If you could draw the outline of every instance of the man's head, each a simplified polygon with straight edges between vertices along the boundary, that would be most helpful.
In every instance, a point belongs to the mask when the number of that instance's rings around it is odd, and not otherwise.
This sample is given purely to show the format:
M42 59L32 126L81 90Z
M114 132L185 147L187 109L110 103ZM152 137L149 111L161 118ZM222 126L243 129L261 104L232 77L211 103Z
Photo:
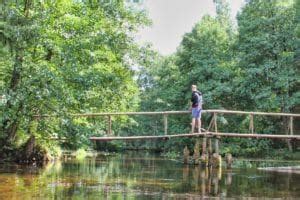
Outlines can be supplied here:
M192 91L197 91L197 86L196 85L192 85L191 87Z

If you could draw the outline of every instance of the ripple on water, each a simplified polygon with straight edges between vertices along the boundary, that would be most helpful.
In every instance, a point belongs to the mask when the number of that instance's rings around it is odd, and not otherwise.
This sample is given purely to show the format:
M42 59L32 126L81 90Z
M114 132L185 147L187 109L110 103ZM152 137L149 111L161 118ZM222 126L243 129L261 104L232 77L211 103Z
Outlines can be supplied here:
M82 197L96 199L116 199L120 198L131 199L217 199L237 199L244 198L255 199L259 198L268 199L284 198L289 199L297 199L300 195L300 178L298 174L271 173L271 172L258 170L253 163L252 168L237 167L231 170L223 169L214 170L209 168L201 168L198 166L185 166L163 158L158 156L153 155L142 157L139 155L131 154L128 156L112 156L97 158L88 158L80 161L72 160L66 160L60 163L53 163L43 168L29 168L17 166L12 167L0 166L0 199L39 199L44 196L50 199L82 199Z

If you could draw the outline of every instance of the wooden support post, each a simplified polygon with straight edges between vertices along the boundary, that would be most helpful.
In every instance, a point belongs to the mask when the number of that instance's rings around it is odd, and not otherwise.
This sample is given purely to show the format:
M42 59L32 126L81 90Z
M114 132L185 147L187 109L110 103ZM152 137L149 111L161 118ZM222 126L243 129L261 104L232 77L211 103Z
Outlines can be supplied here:
M183 168L183 177L182 175L183 179L184 182L189 181L189 166L187 165L186 164Z
M214 115L211 120L207 129L209 132L211 128L212 128L214 120Z
M254 123L253 114L250 114L250 120L249 125L249 129L252 134L254 133Z
M214 126L215 132L218 132L217 125L217 113L214 113Z
M220 137L218 135L215 140L215 152L211 157L211 162L213 167L221 167L221 156L219 154L219 141ZM214 129L215 133L218 133L217 120L217 113L214 113Z
M207 147L207 137L204 135L202 143L202 150L201 161L201 165L206 166L208 166L208 162Z
M195 184L195 188L196 192L199 186L199 182L200 172L200 167L198 166L194 166L193 175L193 180Z
M219 138L216 138L215 143L215 153L219 155Z
M286 125L286 135L293 135L293 118L291 115L288 120L288 116L286 119L285 117ZM292 144L291 139L288 139L286 140L289 151L293 151L293 148Z
M221 138L217 137L216 136L215 143L215 152L218 156L219 154L219 139ZM217 113L214 113L214 125L215 133L219 132L218 131L217 122Z
M219 191L218 193L219 189L219 181L218 177L213 177L212 181L214 186L214 195L218 195Z
M112 120L111 115L108 115L108 125L107 134L110 135L112 134Z
M290 130L290 135L294 135L293 130L293 118L291 115L290 120L290 124L289 122L290 128L289 127Z
M206 197L206 173L207 167L203 168L202 167L200 173L201 185L201 196L202 198Z
M204 135L202 145L202 155L205 155L206 154L207 140L207 139Z
M211 156L210 160L211 159L210 163L211 161L211 165L214 169L215 168L221 167L222 159L220 155L216 153L215 153Z
M197 139L194 147L194 155L193 153L194 164L197 164L195 165L199 164L200 155L199 152L200 141L201 140Z
M212 147L212 139L210 138L208 138L208 148L209 158L211 158L213 152Z
M168 115L166 114L164 114L164 134L167 135L168 129Z
M288 130L290 131L288 131L290 135L293 135L293 117L291 116L289 120ZM289 138L287 141L287 142L289 150L289 151L293 151L293 147L292 142Z
M227 175L225 180L225 184L226 186L230 186L232 183L232 172L227 172Z
M209 166L208 182L208 188L207 189L209 194L211 194L212 179L212 166Z
M225 157L226 165L227 169L231 169L232 163L233 161L232 154L229 153L225 155Z
M190 153L186 145L183 151L184 156L183 159L184 164L188 164L189 160L189 155Z

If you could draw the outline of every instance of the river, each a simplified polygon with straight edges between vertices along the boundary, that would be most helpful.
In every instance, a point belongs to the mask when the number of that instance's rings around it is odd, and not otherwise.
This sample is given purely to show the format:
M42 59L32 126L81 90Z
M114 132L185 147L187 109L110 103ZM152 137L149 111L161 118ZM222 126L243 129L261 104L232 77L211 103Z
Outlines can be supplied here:
M123 154L99 154L96 156L78 160L69 158L61 161L50 163L43 167L29 166L23 166L8 164L0 164L0 199L6 200L49 199L166 199L238 199L242 198L251 199L300 199L300 174L265 171L261 171L256 168L259 165L267 166L266 162L246 162L228 171L224 167L219 169L201 168L198 166L187 166L175 161L163 158L163 157L145 152L140 153L132 152L128 152Z

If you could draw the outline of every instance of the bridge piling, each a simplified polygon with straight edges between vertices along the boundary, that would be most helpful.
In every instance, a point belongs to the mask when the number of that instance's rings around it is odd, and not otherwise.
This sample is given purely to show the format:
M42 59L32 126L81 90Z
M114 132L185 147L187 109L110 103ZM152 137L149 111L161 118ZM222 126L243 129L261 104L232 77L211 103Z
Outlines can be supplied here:
M190 153L187 147L186 145L183 151L184 159L183 157L183 162L184 164L188 164L189 160L189 155Z
M213 156L217 158L215 159L214 157L215 162L216 162L215 165L217 166L221 166L221 162L222 160L220 155L219 154L219 141L220 137L218 136L216 136L215 141L215 153L216 154ZM217 118L217 113L214 113L214 129L216 134L218 133Z
M226 167L227 169L231 169L231 166L233 161L232 154L228 153L225 155Z
M196 139L196 142L194 146L194 152L193 156L194 162L195 164L199 164L200 155L199 151L200 152L199 148L200 144L200 139Z
M207 148L206 150L207 146L207 140L206 136L203 136L202 145L202 149L201 162L203 165L207 165L207 157L208 159L207 152Z

